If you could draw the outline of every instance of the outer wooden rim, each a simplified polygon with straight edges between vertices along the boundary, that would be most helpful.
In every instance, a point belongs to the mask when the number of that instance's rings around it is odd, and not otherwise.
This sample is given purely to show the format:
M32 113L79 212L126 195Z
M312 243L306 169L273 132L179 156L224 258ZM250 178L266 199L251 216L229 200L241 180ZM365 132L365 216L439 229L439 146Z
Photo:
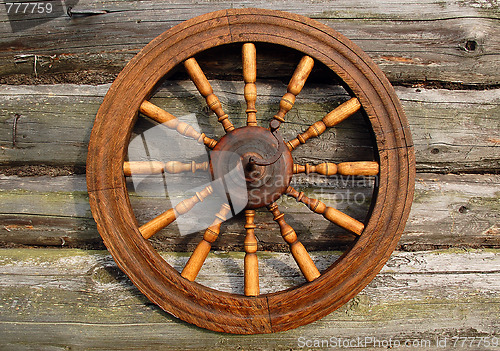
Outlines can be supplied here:
M407 121L393 88L380 70L367 55L346 38L323 24L302 16L276 11L257 9L232 9L206 14L179 24L157 37L141 50L120 73L108 92L97 114L89 145L87 164L87 182L91 209L104 242L119 267L126 273L141 292L167 312L187 322L216 331L246 334L278 332L304 325L325 316L352 298L368 284L383 266L397 244L408 216L413 195L415 171L413 146ZM272 43L296 49L322 62L340 76L360 101L370 120L378 148L380 167L378 194L369 220L363 233L351 249L316 280L290 290L253 297L223 293L188 281L164 261L148 242L142 238L128 199L122 167L129 139L141 102L151 94L156 83L176 65L202 51L218 45L247 41Z

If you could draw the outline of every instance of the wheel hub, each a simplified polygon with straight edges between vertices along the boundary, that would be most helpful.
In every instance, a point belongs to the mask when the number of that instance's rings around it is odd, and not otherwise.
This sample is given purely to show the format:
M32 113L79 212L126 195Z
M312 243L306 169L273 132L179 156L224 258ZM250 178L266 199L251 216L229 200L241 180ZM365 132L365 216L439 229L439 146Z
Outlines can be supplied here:
M284 140L279 140L267 129L260 127L248 126L233 130L220 139L210 155L211 172L216 185L214 189L221 195L227 196L234 207L252 209L269 205L281 196L289 185L292 174L293 159L288 148L277 145ZM273 158L280 151L279 158L271 164L265 166L256 164L252 160Z

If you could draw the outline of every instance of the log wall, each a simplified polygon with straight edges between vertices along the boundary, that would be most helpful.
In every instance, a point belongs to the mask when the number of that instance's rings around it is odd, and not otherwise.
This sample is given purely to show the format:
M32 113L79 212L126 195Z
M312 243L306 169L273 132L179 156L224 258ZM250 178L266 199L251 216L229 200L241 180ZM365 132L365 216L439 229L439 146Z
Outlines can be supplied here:
M72 17L66 15L14 34L0 3L0 264L0 348L12 350L105 349L234 349L305 349L300 340L369 337L398 340L430 340L432 349L445 337L450 350L457 337L475 338L475 349L494 349L477 343L480 337L500 337L499 311L500 185L500 8L496 0L358 1L203 1L80 1L71 10ZM362 293L343 307L316 323L289 332L256 337L229 336L207 332L184 324L155 307L132 286L105 251L90 212L84 172L88 141L97 109L115 76L144 45L168 28L197 15L231 7L257 7L289 11L319 20L350 38L374 59L394 86L407 114L414 140L417 166L416 191L411 214L398 248L380 274ZM312 140L293 154L298 162L363 160L371 156L370 135L360 127L364 118L358 114L324 136L328 142ZM223 224L222 235L209 259L214 273L202 271L200 280L227 291L239 293L242 257L238 252L244 236L240 217ZM234 125L244 124L245 111L239 61L213 50L199 59ZM319 257L335 257L353 237L323 220L313 220L305 207L286 201L287 220L298 232L302 242ZM291 111L282 132L289 139L330 110L330 101L347 99L346 91L315 74L297 100L297 112ZM193 113L202 127L218 138L223 132L186 76L180 71L160 88L153 101L174 114ZM296 185L309 193L324 189L318 196L362 221L368 209L373 183L346 182L338 176L317 182L298 176ZM256 218L260 252L270 250L261 259L270 280L262 286L282 288L299 279L290 269L285 246L269 213L258 211ZM257 81L260 111L273 111L284 91L297 55L292 52L262 52ZM153 243L178 270L199 240L199 232L180 237L175 231L163 231ZM130 192L138 222L146 221L163 210L164 204L152 193Z

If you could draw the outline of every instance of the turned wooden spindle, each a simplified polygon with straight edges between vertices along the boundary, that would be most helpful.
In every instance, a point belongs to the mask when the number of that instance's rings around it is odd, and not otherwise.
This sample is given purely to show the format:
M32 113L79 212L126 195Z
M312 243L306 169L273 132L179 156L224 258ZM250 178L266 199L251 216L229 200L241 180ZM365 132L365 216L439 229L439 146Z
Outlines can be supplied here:
M194 173L197 171L207 171L209 166L209 162L207 161L199 163L194 162L196 161L192 161L189 163L185 163L178 161L170 161L165 163L165 172L173 174L175 174L183 172L190 172Z
M254 43L245 43L242 48L243 76L245 84L244 91L244 95L247 105L246 114L247 112L247 126L257 126L256 115L256 101L257 97L256 78L256 49Z
M159 174L163 173L164 169L164 163L159 161L125 161L123 165L123 171L125 176L129 176L143 174Z
M308 198L310 197L305 196L303 192L299 192L295 189L293 187L289 186L286 191L286 194L294 198L299 202L303 203L307 206L314 212L321 214L327 219L332 222L360 236L364 228L364 224L338 210L331 207L327 206L322 202L316 199Z
M193 139L197 140L200 144L204 144L211 149L213 149L217 143L217 141L208 137L204 133L200 133L187 123L181 121L171 114L146 100L140 105L140 112L152 119L158 122L167 126L168 128L177 130L180 134Z
M308 56L304 56L299 63L289 83L287 88L287 92L282 98L280 102L279 109L278 113L273 117L280 122L284 122L284 117L287 112L292 108L295 102L297 96L301 91L314 65L314 60Z
M207 104L212 111L218 116L218 120L222 125L226 132L234 130L234 126L229 120L228 115L224 113L220 101L214 93L212 88L210 84L202 70L194 57L187 59L184 63L187 72L202 96L206 99Z
M355 113L361 108L361 106L357 98L352 98L339 106L327 114L323 119L316 122L312 125L304 132L300 134L294 139L287 142L287 146L291 151L295 149L298 145L306 143L307 140L313 137L317 137L320 135L328 128L336 125Z
M181 274L185 278L191 281L195 280L209 253L212 245L219 236L221 224L227 219L227 215L231 210L229 204L223 204L219 212L215 215L215 219L211 226L207 228L202 239L189 259Z
M273 203L267 206L268 210L272 213L274 217L273 219L277 222L280 227L281 234L285 241L289 244L292 254L300 269L307 281L312 281L321 275L302 243L298 239L296 233L292 227L285 222L284 218L284 214L280 212L276 203Z
M255 210L245 210L246 222L245 226L246 231L246 235L244 243L245 254L244 263L244 292L246 296L257 296L260 294L259 283L258 258L256 254L257 250L257 240L254 232L256 225L254 224Z
M337 164L338 173L342 175L358 175L371 176L379 174L379 163L372 161L360 161L358 162L345 162Z
M210 184L201 191L196 193L193 197L184 200L177 204L175 207L168 210L158 216L140 227L139 230L142 235L146 240L165 227L172 223L175 219L191 210L197 203L203 201L208 195L212 194L213 190L212 186Z
M334 163L323 163L316 165L311 165L307 163L305 165L295 164L293 166L293 173L296 174L303 173L307 174L312 173L316 173L327 176L333 175L337 174L337 165Z
M164 172L174 174L184 172L190 172L194 173L197 171L204 171L208 170L209 163L207 161L199 163L192 161L189 163L185 163L177 161L169 161L165 163L158 161L125 161L123 167L124 175L129 176L143 174L160 174Z
M294 164L293 167L293 174L303 173L307 174L312 173L316 173L328 176L337 174L344 175L370 176L377 175L379 171L379 163L372 161L360 161L356 162L346 162L337 164L333 163L323 163L316 165L304 164L306 165Z

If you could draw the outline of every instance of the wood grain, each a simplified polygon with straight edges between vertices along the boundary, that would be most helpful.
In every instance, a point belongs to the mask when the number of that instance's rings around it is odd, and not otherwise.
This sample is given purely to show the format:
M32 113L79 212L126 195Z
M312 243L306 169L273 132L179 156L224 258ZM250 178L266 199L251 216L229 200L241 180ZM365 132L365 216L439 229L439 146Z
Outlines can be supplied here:
M204 73L198 64L195 58L192 57L184 61L184 66L190 77L196 86L201 95L206 99L207 106L218 116L218 120L223 126L225 131L228 132L234 130L234 127L230 121L228 116L223 110L220 101L214 93L212 88Z
M256 51L255 44L251 43L245 43L242 47L242 66L243 79L245 83L244 94L245 99L247 104L247 108L245 112L247 113L247 126L257 126L256 114L257 112L256 108L257 92L256 82L257 74L257 68Z
M279 108L278 113L272 117L280 122L285 122L285 115L293 106L296 100L297 95L301 92L313 68L314 64L314 60L306 55L301 58L293 74L287 87L287 91L281 99L279 104Z
M188 124L181 121L177 118L168 112L162 109L157 106L146 100L141 103L139 110L144 116L148 117L161 124L163 124L169 128L177 130L180 134L193 139L200 143L204 144L210 148L214 148L216 144L216 141L212 139L207 137L204 133L201 133Z
M493 172L500 167L500 118L500 89L484 91L458 91L397 87L396 91L407 113L415 145L417 170L429 172ZM41 163L57 165L84 165L90 131L99 105L109 86L56 85L52 86L4 86L0 94L0 165L7 165ZM365 122L356 114L318 138L309 140L308 144L298 148L294 153L294 162L307 163L365 161L373 157L367 145L369 134L360 130L359 125ZM288 115L288 122L279 127L287 140L293 138L331 110L330 100L349 98L341 90L322 85L313 85L301 92L300 97L294 109ZM213 116L208 116L203 109L204 101L190 81L178 81L166 86L159 91L154 102L178 117L195 112L201 128L211 137L220 137L223 132ZM218 81L212 83L236 127L243 126L246 120L242 82ZM279 102L281 92L286 91L286 84L273 81L268 83L259 83L259 104L262 114L258 113L259 125L267 125ZM16 147L13 147L13 127L16 113L21 116L17 122ZM145 123L145 127L153 126Z
M124 174L125 176L142 175L161 174L165 172L168 173L175 174L185 172L189 172L194 173L198 171L207 171L209 166L209 162L207 161L199 163L192 161L188 163L184 163L179 161L169 161L165 163L158 161L132 161L130 162L126 161L123 166Z
M148 239L155 234L172 223L175 219L182 215L187 214L197 203L201 202L214 191L210 185L205 188L199 192L196 192L195 195L178 203L175 207L171 208L144 224L139 227L139 231L145 239Z
M413 144L406 116L391 85L382 72L369 57L345 37L317 21L288 13L259 9L229 9L200 16L178 25L163 33L145 47L124 69L114 82L99 108L92 131L87 159L87 183L90 206L101 236L112 256L144 295L167 311L187 322L215 331L242 334L268 333L288 330L312 322L329 314L360 292L382 267L397 244L409 214L414 191L415 163ZM286 95L295 96L301 91L312 67L313 58L320 61L344 81L346 88L359 99L368 117L380 165L378 193L363 232L338 261L320 275L309 255L274 204L269 208L280 226L282 235L290 247L292 254L309 284L267 296L251 297L218 293L180 277L140 235L128 196L128 190L123 178L123 164L139 106L156 88L163 77L173 71L182 61L191 78L221 122L228 121L206 78L194 59L197 54L217 46L249 41L266 42L304 52L287 88L287 93L281 101L277 120L283 120L283 101L292 102ZM284 178L286 172L277 171ZM224 125L226 132L232 129Z
M246 220L245 225L246 234L244 242L245 257L244 258L244 292L246 296L256 296L260 294L259 282L259 278L258 257L256 253L258 249L258 243L255 234L255 230L256 226L254 222L255 214L255 210L245 210L245 216Z
M240 347L250 350L272 349L277 350L299 349L298 337L321 340L336 337L354 339L360 335L403 341L407 339L432 340L432 349L437 338L490 336L497 335L500 329L498 317L500 286L500 253L496 250L449 250L411 253L395 252L379 275L354 299L335 312L315 323L285 333L243 337L211 333L185 324L163 312L144 297L119 270L107 252L86 250L4 249L0 251L0 334L0 349L40 349L89 348L113 350L143 349L144 345L161 344L163 349L168 350L208 348L219 351ZM199 281L219 289L242 293L243 255L233 255L220 252L209 255L207 263L213 267L212 274L200 274ZM261 267L269 278L263 289L285 288L301 277L289 267L294 264L289 255L276 253L261 256ZM187 255L164 254L164 258L180 269L187 259ZM326 252L314 259L329 257Z
M350 38L374 59L393 83L419 81L461 82L467 84L500 84L500 72L497 64L500 51L500 36L498 3L490 1L457 1L453 0L397 3L387 0L368 2L359 0L353 1L318 2L313 0L288 3L260 0L252 2L251 6L288 11L317 19ZM159 34L176 24L198 15L221 9L248 7L248 3L241 0L236 1L198 2L191 0L181 0L174 3L166 0L150 2L120 1L107 0L96 3L89 0L81 0L73 10L100 10L101 14L90 16L61 17L38 26L35 30L12 33L5 14L0 20L0 76L23 74L34 75L34 55L37 55L37 71L39 75L87 70L118 73L142 47ZM237 60L226 60L227 65L234 68ZM270 59L276 59L276 52ZM219 64L224 58L219 57Z
M451 247L500 247L500 223L498 203L499 199L490 189L500 187L500 178L494 175L456 175L418 174L416 185L416 193L409 220L399 245L400 250L422 250ZM3 176L0 180L3 186L0 192L0 242L4 245L32 245L68 247L87 247L102 248L102 242L91 216L83 176L49 177L29 177L23 178ZM330 178L329 183L321 183L321 178L315 176L313 185L308 183L306 178L302 178L293 186L362 221L368 209L372 183L354 179L348 180ZM315 250L344 247L353 237L292 199L283 203L286 207L288 223L297 230L306 248ZM259 250L287 250L271 215L258 210L256 220L256 234L259 240ZM193 251L204 233L180 236L175 226L158 234L158 239L152 238L153 244L161 250ZM144 223L165 210L166 202L153 192L145 192L140 194L132 193L131 199L138 221ZM243 229L244 219L238 217L223 224L222 235L213 245L216 250L243 250L244 233ZM324 186L323 191L318 193L318 186ZM179 194L179 200L186 196Z
M277 222L280 228L281 235L290 247L290 251L300 270L309 283L319 277L320 273L311 258L309 254L303 245L298 239L297 235L293 228L284 220L284 213L281 213L278 208L276 203L273 203L266 207L273 215L273 220Z
M294 164L293 169L293 173L296 174L304 173L307 175L313 173L329 176L337 174L351 176L374 176L378 174L379 170L379 166L377 162L371 161L358 161L356 162L343 162L338 164L332 163L320 163L316 165L312 165L307 163L304 165Z
M460 27L463 27L464 23L460 20L464 19L468 19L468 15L472 16L471 18L476 19L483 15L487 17L486 21L482 21L484 28L480 30L475 25L473 31L477 31L476 34L479 33L479 35L469 37L463 42L459 46L460 50L465 52L470 56L465 56L461 61L460 68L469 66L474 68L461 76L457 75L457 71L456 67L453 67L453 62L450 66L449 63L455 59L453 59L450 61L443 60L443 57L440 57L439 64L433 61L426 62L420 61L421 57L422 56L418 56L416 61L413 61L413 59L406 56L396 55L390 55L376 56L377 62L382 61L382 67L386 70L386 72L393 81L398 81L399 77L403 77L403 79L410 79L414 74L414 77L422 77L423 73L426 78L438 80L445 79L450 80L454 82L469 84L497 84L498 80L496 74L498 70L494 65L493 69L489 68L489 76L485 79L486 75L485 75L480 72L485 72L483 67L490 65L489 61L483 60L486 56L488 58L493 57L498 54L498 51L496 52L489 53L483 57L483 53L487 43L489 49L491 41L485 39L480 35L482 34L491 32L489 28L484 30L488 25L484 26L485 23L493 22L499 19L494 17L484 15L488 13L489 9L485 7L481 7L485 4L473 4L473 6L469 3L465 5L460 6L466 9L467 14L461 17L453 18L448 18L444 19L435 17L432 21L438 22L443 20L453 22L460 22ZM486 109L488 112L493 111L492 117L491 121L487 121L486 123L491 123L495 127L496 122L496 128L494 127L493 128L493 136L490 135L484 142L487 146L485 149L481 150L481 144L478 149L475 144L479 144L484 141L477 142L470 147L472 145L465 145L469 150L465 153L455 151L459 149L451 149L450 145L455 146L450 143L451 138L457 136L452 134L452 136L436 133L423 136L423 140L428 140L422 145L429 145L432 147L424 150L432 155L431 157L422 152L422 160L426 160L419 164L420 169L424 170L455 171L458 169L460 171L466 171L470 172L485 171L487 172L492 170L494 171L498 169L498 153L495 147L498 146L496 135L495 136L494 132L498 130L498 119L495 118L498 113L498 104L494 103L492 105L491 100L495 101L495 97L484 104L481 102L473 101L470 106L469 106L471 110L476 109L480 104L481 108L477 113L478 115L483 114L484 110L483 106L486 105L491 106L496 105L490 109ZM491 212L490 208L494 208L493 212L497 210L495 206L498 201L495 197L486 197L486 201L482 201L485 199L479 199L480 204L481 205L477 206L478 203L477 194L471 192L470 194L465 191L466 194L461 193L457 195L455 189L452 187L448 189L447 188L448 194L454 193L450 197L451 200L446 199L445 201L449 201L453 202L452 208L449 212L449 216L451 217L451 226L450 235L447 237L446 235L438 239L438 241L444 238L444 240L448 240L454 243L450 246L454 246L458 242L465 242L465 245L476 245L474 244L469 244L472 242L467 241L468 237L466 238L462 235L453 235L453 233L456 229L456 226L461 220L465 222L464 218L457 221L456 220L455 206L457 197L458 197L460 202L470 196L471 201L464 205L460 205L457 210L461 215L465 215L464 217L472 213L471 210L472 208L475 216L479 206L480 207L483 206L488 209L488 219L493 220L489 224L493 223L493 225L489 226L487 230L481 232L479 236L482 241L480 245L489 246L496 246L495 241L496 235L498 231L498 225L497 216L491 216ZM21 135L18 135L17 129L20 119L24 123L26 123L22 115L14 113L14 121L12 121L12 128L11 137L10 141L12 142L10 148L16 152L20 145L23 145ZM349 161L352 159L348 157L343 159L320 159L319 155L323 154L318 151L316 155L309 156L305 151L303 154L297 154L297 158L302 162L310 162L317 163L325 161L332 161L336 162L345 161ZM3 133L8 136L5 139L5 143L2 142L2 147L1 154L3 158L7 154L6 161L2 164L11 165L19 164L26 161L19 161L23 156L19 157L20 153L15 158L9 158L9 152L8 154L9 146L9 138L7 133ZM377 26L383 27L387 24L379 22L387 22L387 19L393 16L399 14L397 9L394 11L389 11L382 16L385 16L383 20L378 19L374 20L373 18L369 19L367 28L371 29L378 28ZM422 233L417 231L409 234L412 235L418 240L413 239L412 241L404 242L400 246L406 249L413 249L423 247L425 248L425 245L430 245L428 248L435 244L426 244L424 243L421 247L418 241L422 238ZM31 231L35 228L32 224L36 221L31 218L28 221L18 227L17 223L13 225L9 224L4 226L4 229L10 234L12 230L27 231ZM286 310L286 306L284 307L278 307L270 313L272 319L277 323L281 323L282 320L287 320L288 316L282 314L282 310ZM427 200L427 196L429 196L429 193L421 193L422 197L416 200L420 201L421 208L425 208L426 219L428 218L427 214L429 210ZM233 246L235 242L241 242L242 234L240 229L240 233L231 232L231 225L228 225L229 230L229 234L234 236L229 238L229 243L233 239L233 244L229 244ZM297 128L295 129L300 130L304 126L310 125L310 120L308 125L307 119L304 123L304 119L298 113L298 123L292 119L292 125L295 124ZM431 189L430 193L431 192L436 190L432 187L436 185L434 176L430 176L433 178L425 178L425 174L423 180L421 177L420 181L429 182L422 187L427 187ZM15 221L22 217L25 213L19 214L21 213L12 214L14 213L10 212L4 217L0 217L1 218L5 218L8 220L13 220ZM57 72L62 66L51 68L58 65L49 64L51 65L45 65L44 69L50 66L50 67L45 73L51 74ZM61 164L67 164L67 162L72 162L79 157L83 157L81 153L76 157L69 157L69 159L67 155L63 155L64 159ZM478 218L470 216L466 218L472 226L477 226L477 223L479 223ZM438 102L440 97L436 100L436 95L428 96L430 102L432 100L433 105L430 109L436 105L437 105L443 101ZM46 157L40 154L39 150L29 150L24 152L28 155L30 155L30 151L33 155L38 154L38 157ZM471 129L471 125L460 125L457 129L462 129L464 136L470 127ZM55 222L63 223L67 223L68 218L50 218L55 220ZM395 230L399 227L397 221L392 221L390 226L391 230ZM446 178L445 184L450 185L446 182L451 180L451 182L456 181L457 183L461 183L459 178ZM432 2L429 4L424 4L424 11L425 13L425 9L429 9L437 5ZM436 75L440 78L433 78L436 74L436 66L440 66L445 68L440 72ZM297 221L299 223L305 223L301 216L303 215L298 210ZM47 63L47 61L44 61L43 56L35 56L35 66L38 58L39 62L43 62ZM467 12L468 7L466 6L470 6L481 10L477 10L473 15L471 11ZM366 140L360 140L359 146L361 148L359 149L366 148ZM455 162L454 157L460 158L462 155L464 162ZM498 38L498 36L494 33L499 29L494 26L489 27L493 28L494 38ZM395 68L393 72L389 67L389 70L383 63L385 62L389 62L389 66ZM61 245L66 245L67 243L64 237L60 237ZM339 153L335 155L338 157L348 156L348 153ZM354 122L351 126L347 125L347 129L354 125L353 130L356 130L357 125L355 124L360 122ZM443 190L439 189L440 193L430 196L438 197L442 196ZM486 154L480 152L486 150L488 151L485 153L491 152L492 156L493 157L485 156ZM444 105L449 102L447 102L442 105L441 110L448 110L448 106ZM434 229L428 231L432 234L428 236L430 236L435 234L437 228L432 228ZM50 57L49 62L55 59L60 59L57 55ZM455 121L456 119L454 115L448 122L450 125L453 124L452 120ZM413 223L417 227L422 221L418 219ZM279 70L277 77L281 77L286 76ZM443 212L436 211L436 217L442 216ZM270 222L270 219L267 219L267 223L265 219L262 224L264 228L266 224ZM426 54L430 57L436 53L428 51ZM436 126L431 127L432 130L438 130L438 124L436 121ZM450 34L454 30L453 26L449 26L447 30L450 30ZM415 93L421 93L423 89L417 88L419 89L415 89ZM442 217L435 223L443 224L443 219ZM313 150L321 150L316 147L316 145L322 145L318 142L319 143L313 146ZM187 241L183 239L181 245L187 246ZM30 63L28 58L25 63L20 62L21 65L25 65ZM311 238L311 242L316 242L320 246L322 245L318 241ZM452 5L445 11L453 12ZM226 63L226 65L222 64L221 67L231 67L231 65ZM6 192L2 192L0 195L10 195L8 191ZM439 127L440 132L444 129L441 123ZM48 163L57 164L57 162L45 161L41 161ZM311 231L314 229L314 224L311 223L310 227ZM14 191L16 196L20 196L20 192ZM426 284L422 279L418 282L421 284ZM82 145L75 145L75 150L79 148ZM358 152L352 154L360 155L359 150L354 150ZM81 231L81 228L78 228L77 233L79 235ZM463 102L456 103L458 102L454 99L453 104L458 104ZM236 106L235 110L241 109L241 106ZM433 139L434 136L439 134L438 139ZM73 69L70 64L65 68ZM437 182L442 182L444 178L440 178ZM74 219L70 216L68 216L70 222ZM232 75L232 68L227 72ZM488 101L483 96L480 100ZM11 72L6 74L15 74L19 72ZM472 130L477 122L475 120L472 128ZM431 159L430 161L425 158L425 155ZM262 240L263 244L266 245L266 240ZM94 59L90 57L90 59L87 63L92 61ZM408 100L410 104L416 101ZM456 155L450 157L452 153L456 153ZM369 194L369 191L365 190L365 194ZM63 140L60 144L66 145ZM353 12L357 11L355 5ZM458 142L463 143L464 138ZM476 184L477 189L482 188ZM402 74L400 73L403 71L409 71ZM474 229L469 232L474 232L476 229L475 227ZM238 91L238 95L241 97L240 91ZM59 189L55 193L59 195ZM406 28L406 23L403 29L404 31ZM455 32L453 32L453 36L456 37ZM474 56L472 60L466 60L472 58L470 57ZM414 80L418 80L421 78L414 78ZM426 113L427 113L427 110L421 109ZM485 179L490 176L484 176L485 178L480 179ZM0 54L0 61L3 59ZM38 130L35 130L34 133L38 133ZM44 143L43 138L40 144ZM467 181L469 181L473 178L468 178ZM445 225L449 224L444 220ZM218 77L216 72L214 77ZM410 90L410 95L414 92ZM423 102L419 100L417 104ZM488 119L489 115L486 115L486 119ZM11 121L8 121L6 125L8 125ZM442 201L437 204L442 205ZM285 303L289 303L287 298ZM394 21L394 18L388 21ZM497 43L494 42L494 48ZM46 199L45 201L47 202L51 201ZM115 55L115 53L112 53L111 56ZM343 242L347 243L348 239ZM287 328L285 323L282 324ZM127 2L124 6L128 6ZM158 6L162 6L161 2ZM456 99L456 95L452 98ZM292 134L295 132L290 132L288 133ZM31 147L26 147L24 148L28 149ZM351 206L347 203L347 207ZM366 207L362 210L366 211ZM427 236L423 236L427 240ZM400 44L400 47L405 46ZM438 110L434 110L431 114L436 111ZM146 201L151 201L151 198ZM467 235L470 235L468 230ZM470 300L465 302L470 303ZM364 28L358 30L362 31ZM112 192L111 190L110 194L113 195ZM257 304L261 302L258 300ZM417 46L422 44L418 43ZM442 144L439 143L443 140ZM384 7L383 3L381 7ZM338 21L336 18L334 21ZM473 24L476 24L475 20ZM375 25L371 24L375 22ZM442 34L441 30L439 34ZM356 37L355 40L359 40ZM75 55L76 58L79 55ZM72 61L71 64L75 64ZM286 65L282 66L286 68ZM17 70L20 67L16 67ZM97 69L101 69L98 66ZM265 68L263 72L266 72ZM282 70L286 72L286 69ZM478 123L484 123L483 121ZM347 141L350 138L346 138ZM342 150L342 147L338 148ZM478 157L475 160L474 157ZM439 160L436 162L436 158ZM315 187L318 184L314 184ZM292 215L294 212L292 209ZM294 226L293 222L291 226ZM385 244L388 244L387 240ZM71 194L72 190L69 191ZM112 61L111 59L108 63ZM410 67L408 70L408 65ZM467 24L467 21L464 22ZM113 70L113 67L110 68ZM85 156L85 153L82 154ZM131 198L134 200L134 197ZM20 233L18 232L13 234ZM331 15L325 16L327 17ZM472 33L472 29L470 32ZM427 119L427 115L425 116ZM460 146L464 145L460 144ZM271 246L273 245L271 242ZM446 244L442 246L446 246ZM342 164L346 163L339 163ZM454 237L451 239L449 238ZM458 17L458 11L457 14ZM495 12L492 13L495 14ZM489 37L489 35L486 36ZM237 115L240 116L240 114ZM4 151L7 150L7 152ZM448 230L448 228L445 229ZM405 240L405 238L402 239ZM252 307L255 308L255 306Z
M323 217L332 222L357 235L361 235L364 228L364 224L358 221L346 214L334 208L327 206L322 202L316 199L310 198L304 195L304 192L300 192L293 188L289 186L286 191L286 195L288 195L294 198L299 202L303 203L312 211L319 214L323 215Z
M305 132L298 134L296 138L287 142L287 145L290 150L294 150L301 144L305 144L308 139L319 136L326 131L327 128L330 128L340 123L360 110L361 106L359 102L356 98L351 98L351 99L343 103L330 112L324 117L310 126Z
M191 281L194 281L205 261L211 249L212 245L217 238L220 232L221 224L227 219L227 215L231 209L228 204L223 204L219 212L214 216L216 217L213 223L208 227L203 236L203 240L199 243L180 274L185 278Z

